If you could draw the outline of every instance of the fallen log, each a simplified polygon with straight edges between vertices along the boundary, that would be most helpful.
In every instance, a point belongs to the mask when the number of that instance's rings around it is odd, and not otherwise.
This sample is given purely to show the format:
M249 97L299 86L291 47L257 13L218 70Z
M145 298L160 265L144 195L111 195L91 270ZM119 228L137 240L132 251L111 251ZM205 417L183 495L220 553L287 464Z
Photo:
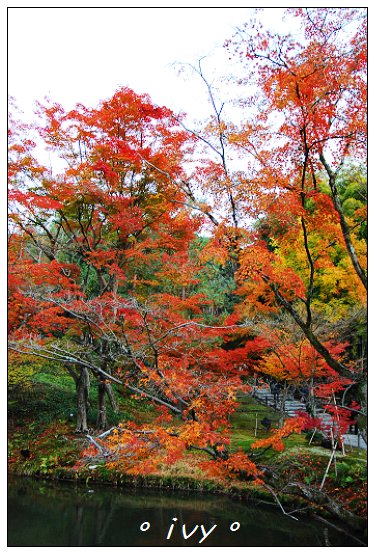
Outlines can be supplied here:
M363 530L367 525L365 520L345 508L330 497L327 493L322 490L307 486L307 485L301 482L290 482L284 489L284 491L304 498L315 505L321 506L328 512L336 518L350 526L354 530Z

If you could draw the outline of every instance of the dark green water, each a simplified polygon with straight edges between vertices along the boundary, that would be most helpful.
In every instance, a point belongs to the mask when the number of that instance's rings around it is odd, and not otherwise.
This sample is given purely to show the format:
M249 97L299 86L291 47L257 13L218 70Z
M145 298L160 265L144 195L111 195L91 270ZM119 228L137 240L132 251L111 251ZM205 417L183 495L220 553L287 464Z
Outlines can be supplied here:
M218 496L165 491L157 492L78 485L66 483L54 483L13 477L8 483L8 546L207 546L360 546L355 540L311 519L302 517L297 521L282 515L279 510L255 503L235 501ZM182 537L182 523L187 535L198 525L196 532L188 540ZM207 534L213 526L217 526L201 544L202 535L201 524ZM170 539L166 539L173 518L177 518ZM142 532L139 528L143 522L150 522L150 530ZM232 522L240 522L239 531L230 531Z

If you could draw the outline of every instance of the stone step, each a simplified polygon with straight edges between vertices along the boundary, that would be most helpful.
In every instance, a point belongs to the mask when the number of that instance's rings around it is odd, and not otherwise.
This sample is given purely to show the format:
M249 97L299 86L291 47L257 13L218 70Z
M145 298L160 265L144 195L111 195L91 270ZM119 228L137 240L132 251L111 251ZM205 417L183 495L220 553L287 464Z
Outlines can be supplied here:
M306 404L291 398L285 400L285 412L288 417L296 417L299 411L306 412ZM343 436L344 444L356 448L367 449L367 446L362 437L358 438L358 436L353 434L345 434ZM270 392L269 388L265 388L261 389L257 389L254 393L254 397L262 401L272 405L274 404L274 395ZM321 408L316 408L316 417L320 419L323 425L331 427L333 426L334 420L331 414L327 413Z
M367 450L367 445L366 443L361 436L356 435L352 434L344 434L343 436L344 444L348 446L351 446L355 448L358 448Z
M305 405L305 403L300 401L301 400L293 399L287 399L284 401L295 404Z

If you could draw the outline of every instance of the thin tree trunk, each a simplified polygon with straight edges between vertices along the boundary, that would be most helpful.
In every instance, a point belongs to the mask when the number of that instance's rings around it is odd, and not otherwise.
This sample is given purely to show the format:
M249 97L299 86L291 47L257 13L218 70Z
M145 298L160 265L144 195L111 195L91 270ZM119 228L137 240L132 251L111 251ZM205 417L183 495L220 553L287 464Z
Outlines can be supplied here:
M292 317L299 326L310 343L315 349L324 359L330 367L339 373L339 375L351 378L353 377L351 370L333 357L325 346L316 336L311 329L302 319L293 307L291 302L284 298L280 292L277 285L270 283L269 277L264 275L263 279L270 287L276 298Z
M337 172L334 172L328 164L323 154L321 154L320 159L328 174L329 178L329 185L331 190L334 206L339 215L339 219L341 228L345 242L346 248L354 268L361 281L366 289L367 291L367 276L364 270L360 264L350 234L350 228L345 217L336 183Z
M88 431L87 414L90 382L89 373L86 368L82 368L79 375L76 380L77 406L77 414L76 433L87 433Z
M107 426L106 405L106 397L107 387L104 381L100 380L98 383L98 410L96 426L99 430L105 430Z
M313 380L312 378L308 385L308 398L307 400L310 406L310 410L311 414L310 415L315 418L316 416L316 405L314 391L313 384Z
M119 408L117 400L113 389L110 383L107 383L106 386L106 391L111 405L114 412L117 413L119 412Z

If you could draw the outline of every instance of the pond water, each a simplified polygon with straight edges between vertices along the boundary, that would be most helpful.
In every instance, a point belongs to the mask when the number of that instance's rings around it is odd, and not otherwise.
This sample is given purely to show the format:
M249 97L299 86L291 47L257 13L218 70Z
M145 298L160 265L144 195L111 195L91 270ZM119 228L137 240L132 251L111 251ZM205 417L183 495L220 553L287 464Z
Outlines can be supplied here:
M65 483L57 483L21 478L11 478L8 482L8 546L150 546L336 546L359 546L358 542L328 526L299 515L297 521L283 515L278 509L252 501L242 502L219 496L167 491L150 491L142 489L135 490ZM149 529L141 532L141 525ZM171 537L167 541L168 531Z

